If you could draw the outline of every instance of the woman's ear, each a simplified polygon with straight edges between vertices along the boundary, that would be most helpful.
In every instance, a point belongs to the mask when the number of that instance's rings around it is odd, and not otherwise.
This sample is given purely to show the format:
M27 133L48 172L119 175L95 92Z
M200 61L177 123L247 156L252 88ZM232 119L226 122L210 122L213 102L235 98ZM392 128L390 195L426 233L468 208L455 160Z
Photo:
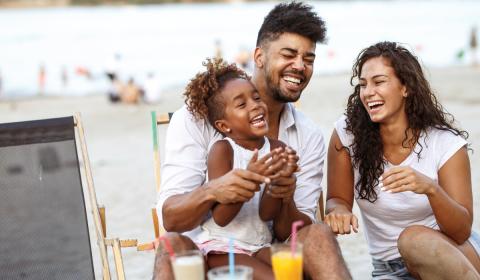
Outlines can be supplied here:
M403 90L402 95L405 99L408 95L407 89L405 85L404 85L402 90L402 92Z
M264 64L264 50L260 47L256 47L255 51L254 52L254 60L256 67L261 68L263 68Z
M231 129L225 120L217 120L216 122L215 120L215 125L216 129L223 133L225 135L231 133Z

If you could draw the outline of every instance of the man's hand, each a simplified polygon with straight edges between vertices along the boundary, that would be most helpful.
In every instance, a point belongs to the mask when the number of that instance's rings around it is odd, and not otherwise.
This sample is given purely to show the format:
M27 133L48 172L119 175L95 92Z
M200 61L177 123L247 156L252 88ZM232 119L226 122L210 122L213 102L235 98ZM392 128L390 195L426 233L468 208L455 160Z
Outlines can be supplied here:
M273 181L271 185L269 185L269 190L268 188L267 194L274 198L280 198L284 200L289 200L293 199L294 194L296 187L296 177L293 173L291 176L287 177L279 177Z
M248 170L238 169L233 169L224 175L208 182L207 187L210 193L218 203L225 204L250 201L249 200L254 196L256 192L260 190L259 184L264 183L270 183L270 179L267 177Z
M293 174L299 170L297 162L299 158L296 154L296 151L289 147L287 147L280 155L282 161L286 163L281 170L271 177L273 182L266 193L275 198L289 199L293 199L294 194L296 187L296 176Z

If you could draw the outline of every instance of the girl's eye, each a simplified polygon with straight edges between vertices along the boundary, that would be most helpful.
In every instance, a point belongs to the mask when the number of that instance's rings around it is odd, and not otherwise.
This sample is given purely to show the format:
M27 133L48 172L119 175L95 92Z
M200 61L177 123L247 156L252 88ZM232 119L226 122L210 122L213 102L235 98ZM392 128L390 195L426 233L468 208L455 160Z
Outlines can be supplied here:
M365 88L366 86L366 84L359 84L360 89L361 88Z
M384 83L384 81L376 81L375 84L378 85Z
M235 107L240 108L241 108L245 106L245 103L241 102L243 103L236 104L238 105Z

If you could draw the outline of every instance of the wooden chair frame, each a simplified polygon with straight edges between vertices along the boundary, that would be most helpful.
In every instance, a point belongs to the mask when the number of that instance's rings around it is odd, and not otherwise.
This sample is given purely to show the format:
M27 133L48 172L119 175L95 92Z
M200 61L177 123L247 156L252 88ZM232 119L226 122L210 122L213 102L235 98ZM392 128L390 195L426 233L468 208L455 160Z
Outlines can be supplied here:
M80 113L76 113L74 118L77 135L76 139L79 141L83 162L83 167L85 174L85 179L87 187L87 191L90 203L97 240L101 257L103 279L106 280L111 279L111 275L108 258L108 247L112 247L116 270L117 279L124 280L125 276L124 268L121 251L122 247L137 247L137 239L120 240L119 238L107 238L105 211L105 207L98 205L91 169L85 137L83 125L81 119Z

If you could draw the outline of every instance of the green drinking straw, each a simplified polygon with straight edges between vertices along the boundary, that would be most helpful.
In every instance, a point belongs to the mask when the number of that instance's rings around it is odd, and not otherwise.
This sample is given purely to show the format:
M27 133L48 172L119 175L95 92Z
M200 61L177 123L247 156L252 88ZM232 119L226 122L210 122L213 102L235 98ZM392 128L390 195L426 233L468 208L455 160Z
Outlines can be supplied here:
M299 220L292 223L292 229L291 250L292 258L295 254L296 250L297 229L305 223L301 220Z

